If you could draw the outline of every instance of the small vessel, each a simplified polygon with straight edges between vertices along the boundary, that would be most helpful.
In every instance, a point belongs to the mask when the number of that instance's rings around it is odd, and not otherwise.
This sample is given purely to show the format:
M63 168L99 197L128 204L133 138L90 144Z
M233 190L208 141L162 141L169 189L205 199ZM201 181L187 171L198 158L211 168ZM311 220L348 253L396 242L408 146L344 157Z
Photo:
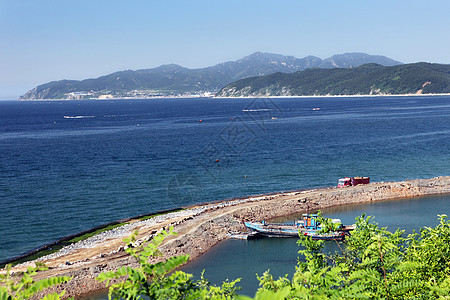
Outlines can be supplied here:
M64 115L63 117L66 119L76 119L89 118L93 118L96 116L88 116L82 115L72 116Z
M313 111L317 111L321 109L319 107L315 107L314 109L313 107Z
M303 225L296 222L293 224L271 223L267 223L264 221L260 222L244 222L244 224L250 231L256 232L260 235L264 236L279 237L299 237L299 232L303 227Z
M314 239L331 240L342 240L348 232L354 229L354 225L342 225L341 219L331 219L332 224L336 224L337 230L331 231L327 233L322 232L322 225L318 220L319 214L303 214L301 219L296 221L292 224L280 223L268 223L264 221L260 222L244 222L245 227L251 231L256 232L261 236L280 237L297 237L300 235L310 236Z
M327 233L323 233L318 230L306 230L303 234L304 236L308 236L312 238L314 240L343 240L347 232L343 231L332 231Z

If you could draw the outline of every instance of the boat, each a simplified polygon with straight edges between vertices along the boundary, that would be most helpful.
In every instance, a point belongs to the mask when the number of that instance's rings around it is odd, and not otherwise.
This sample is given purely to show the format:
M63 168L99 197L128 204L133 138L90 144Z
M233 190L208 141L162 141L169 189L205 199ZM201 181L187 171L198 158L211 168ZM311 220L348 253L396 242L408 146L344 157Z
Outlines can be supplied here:
M255 232L262 236L281 237L299 237L299 230L302 230L303 227L304 226L298 223L292 224L268 223L264 221L260 222L244 222L245 227L249 229L250 231Z
M326 233L320 232L320 230L306 230L302 235L310 237L314 240L342 240L345 238L346 232L344 231L333 231Z
M296 221L292 224L282 223L267 223L266 221L258 222L244 222L245 227L252 232L257 232L260 236L279 237L299 237L299 235L311 236L313 239L332 240L342 240L348 232L354 229L354 225L342 225L341 219L331 219L332 224L337 224L337 230L331 231L327 233L322 233L322 225L318 220L319 214L303 214L301 219Z

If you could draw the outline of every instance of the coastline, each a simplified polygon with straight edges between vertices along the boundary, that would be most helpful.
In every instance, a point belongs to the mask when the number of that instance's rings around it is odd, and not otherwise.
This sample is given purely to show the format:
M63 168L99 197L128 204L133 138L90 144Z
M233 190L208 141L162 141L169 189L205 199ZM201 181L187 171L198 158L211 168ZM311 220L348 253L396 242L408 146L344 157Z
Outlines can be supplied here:
M428 94L419 94L375 94L369 95L371 94L349 95L312 95L306 96L308 95L290 96L263 96L265 95L257 96L249 96L227 97L212 97L215 99L242 99L265 98L275 99L282 98L280 99L286 98L369 98L392 97L418 97L425 96L429 97L438 96L450 96L450 93Z
M379 182L352 187L340 188L332 187L288 192L266 195L252 196L190 207L181 211L172 212L142 221L132 220L123 226L97 235L64 248L58 252L38 259L48 266L49 270L38 273L38 278L44 278L54 276L74 276L71 281L58 287L51 288L47 292L66 290L65 297L77 296L104 289L104 283L99 283L95 279L100 273L116 269L121 266L126 265L137 268L137 263L127 255L123 248L125 246L122 240L131 234L134 230L139 229L138 243L144 243L161 230L173 226L178 235L173 236L166 240L160 249L163 255L159 260L176 255L189 254L192 261L221 241L227 239L230 233L245 232L242 220L253 220L270 219L305 212L308 206L310 210L317 210L342 205L380 201L440 194L450 194L450 176L428 179L419 179L396 182ZM27 266L31 266L34 262L28 262L13 267L12 271L16 273L25 270Z
M24 102L35 101L99 101L122 100L141 100L164 99L242 99L265 98L269 98L274 99L281 98L363 98L392 97L416 97L425 96L429 97L438 96L450 96L450 93L426 94L416 94L378 94L342 95L313 95L283 96L250 96L228 97L220 97L216 96L212 97L186 96L147 97L148 98L142 97L134 98L130 97L124 98L125 97L102 99L95 98L91 99L17 99L16 101Z

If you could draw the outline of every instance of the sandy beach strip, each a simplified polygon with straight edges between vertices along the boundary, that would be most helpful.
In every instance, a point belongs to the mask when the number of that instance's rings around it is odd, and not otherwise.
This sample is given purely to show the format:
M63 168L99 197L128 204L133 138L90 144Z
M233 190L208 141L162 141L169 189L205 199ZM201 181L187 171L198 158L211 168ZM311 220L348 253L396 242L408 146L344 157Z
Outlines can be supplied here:
M104 284L94 280L100 273L116 269L121 266L126 265L137 267L136 261L129 257L124 250L125 245L123 239L131 234L135 230L139 230L138 244L146 242L163 229L173 226L178 235L172 236L165 241L161 248L163 255L159 260L172 256L184 254L189 254L191 261L204 253L218 243L228 238L230 234L242 233L246 231L242 221L247 220L269 220L276 217L286 216L305 212L308 207L312 211L342 205L441 194L450 194L450 176L427 179L418 179L399 182L380 182L352 187L340 188L333 187L289 192L267 195L252 196L196 206L183 210L156 216L145 221L131 221L125 225L99 234L87 239L68 246L58 252L38 259L48 266L49 270L38 273L38 278L45 278L53 276L73 276L72 281L57 287L51 288L48 292L66 290L66 297L76 296L104 289ZM34 262L27 262L16 266L12 270L15 274L19 274L29 266L34 266Z

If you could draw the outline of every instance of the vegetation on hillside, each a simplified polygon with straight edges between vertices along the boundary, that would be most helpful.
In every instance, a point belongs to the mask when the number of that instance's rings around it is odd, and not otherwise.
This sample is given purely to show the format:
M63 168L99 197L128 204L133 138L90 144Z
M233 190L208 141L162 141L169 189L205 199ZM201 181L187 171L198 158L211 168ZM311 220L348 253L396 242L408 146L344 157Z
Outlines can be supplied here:
M217 93L217 97L240 97L281 96L344 95L376 95L417 94L450 93L450 65L421 63L385 67L375 64L366 64L356 68L338 69L311 69L290 74L277 73L266 76L243 79L230 84Z

